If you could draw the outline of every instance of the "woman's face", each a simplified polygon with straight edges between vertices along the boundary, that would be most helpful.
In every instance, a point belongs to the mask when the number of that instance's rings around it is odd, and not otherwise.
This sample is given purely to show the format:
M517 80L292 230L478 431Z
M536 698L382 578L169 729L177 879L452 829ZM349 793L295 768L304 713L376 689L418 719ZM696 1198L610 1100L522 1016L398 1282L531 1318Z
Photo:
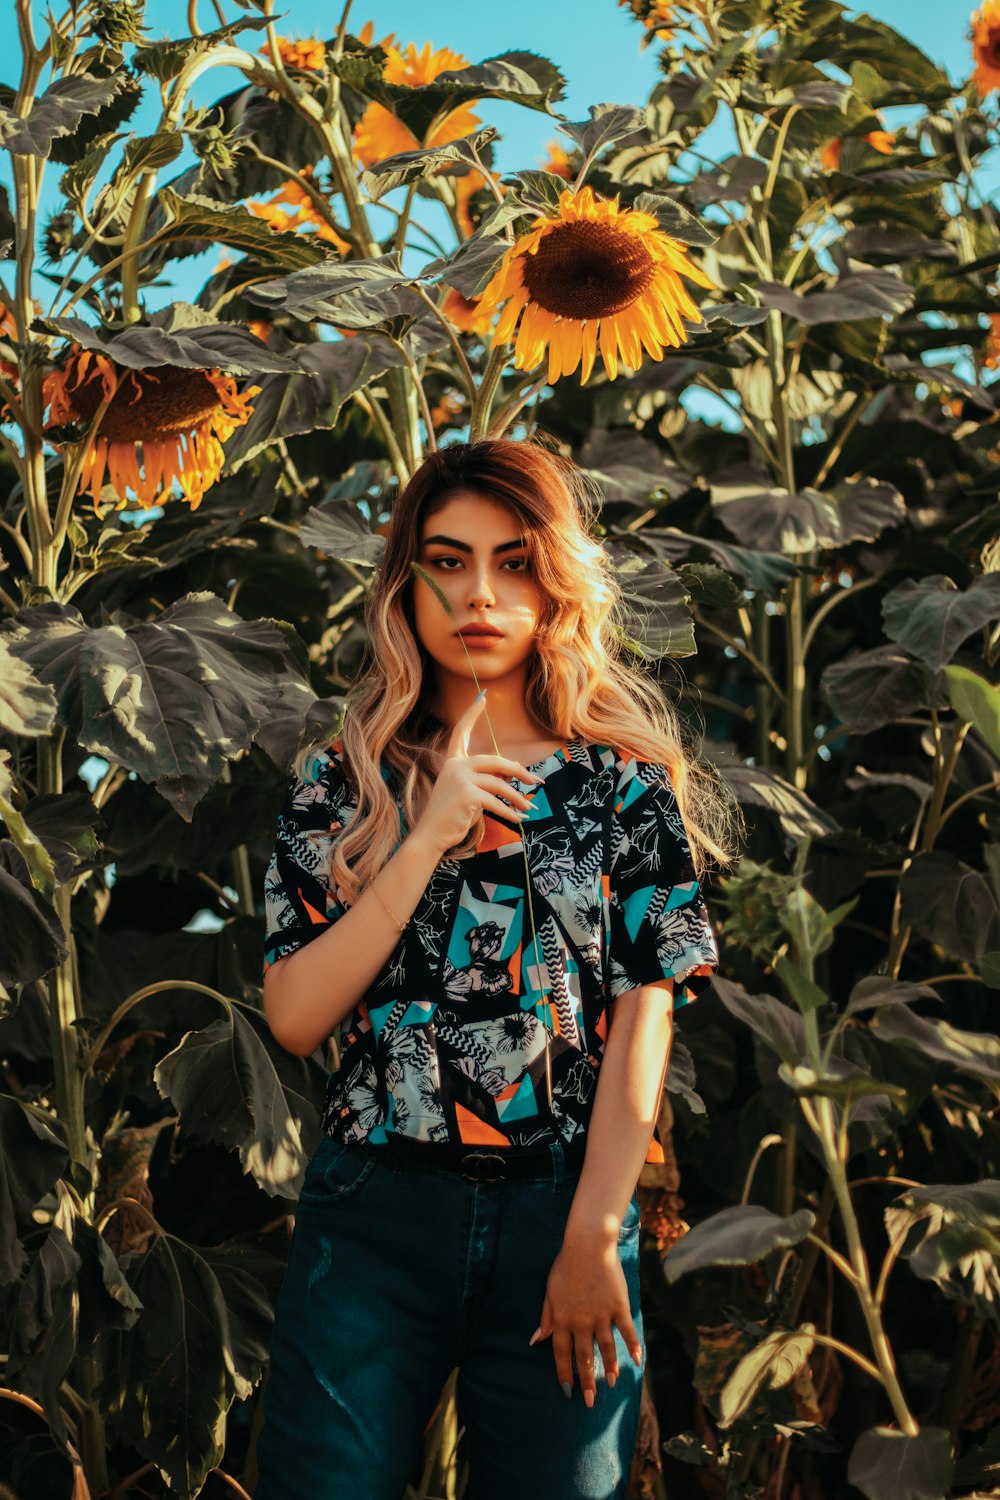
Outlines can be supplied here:
M532 651L545 600L534 582L518 516L504 504L471 492L462 492L421 523L417 560L445 595L453 614L450 618L427 583L414 573L413 598L417 635L438 668L438 686L446 690L474 681L470 656L480 683L498 683L514 671L523 686L524 666ZM464 644L457 632L472 622L488 622L501 632L503 637L486 645Z

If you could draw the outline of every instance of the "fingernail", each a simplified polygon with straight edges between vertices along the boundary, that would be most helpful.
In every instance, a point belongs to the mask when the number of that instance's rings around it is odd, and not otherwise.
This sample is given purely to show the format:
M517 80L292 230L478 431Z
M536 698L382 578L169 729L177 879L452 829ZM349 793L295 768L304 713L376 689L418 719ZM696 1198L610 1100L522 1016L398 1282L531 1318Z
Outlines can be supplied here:
M607 1382L610 1388L614 1388L616 1382L617 1376L615 1373L609 1373L607 1377Z
M572 1390L572 1384L568 1380L561 1383L563 1392L567 1399L571 1398Z
M477 702L484 698L486 694L487 690L484 686L477 695L474 701Z
M640 1348L636 1348L633 1352L633 1357L634 1363L638 1366L640 1366L642 1361L642 1352Z
M540 1325L534 1332L529 1341L529 1345L533 1345L536 1340L539 1336L541 1332Z
M591 1390L584 1391L584 1399L587 1406L590 1410L594 1407L595 1393Z

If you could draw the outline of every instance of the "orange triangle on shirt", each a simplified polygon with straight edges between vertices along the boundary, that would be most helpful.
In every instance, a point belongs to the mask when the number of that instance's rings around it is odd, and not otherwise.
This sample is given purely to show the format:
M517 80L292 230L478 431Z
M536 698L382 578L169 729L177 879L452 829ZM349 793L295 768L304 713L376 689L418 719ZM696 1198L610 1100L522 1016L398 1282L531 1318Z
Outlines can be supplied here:
M651 1140L644 1162L651 1163L663 1163L665 1160L664 1152L660 1143L655 1138Z
M307 901L299 889L298 894L301 901L309 915L310 921L315 925L321 924L328 925L328 919L324 913L321 913Z
M508 1138L456 1101L455 1105L457 1121L462 1142L470 1144L497 1144L509 1146L510 1142Z

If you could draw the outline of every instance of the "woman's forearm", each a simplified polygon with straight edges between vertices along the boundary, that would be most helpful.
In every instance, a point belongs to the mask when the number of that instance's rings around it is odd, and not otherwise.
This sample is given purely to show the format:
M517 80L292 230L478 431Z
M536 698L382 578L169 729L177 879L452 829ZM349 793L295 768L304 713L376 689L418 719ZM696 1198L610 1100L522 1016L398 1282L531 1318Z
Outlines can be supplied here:
M563 1241L575 1239L607 1242L617 1236L648 1151L659 1110L673 1036L673 979L620 994L613 1004L588 1133L585 1160L567 1220Z
M282 1047L300 1056L308 1056L320 1046L362 998L398 946L402 933L379 899L380 894L391 912L403 923L411 917L444 853L414 828L351 907L323 933L298 950L273 963L264 978L264 1008L272 1034Z

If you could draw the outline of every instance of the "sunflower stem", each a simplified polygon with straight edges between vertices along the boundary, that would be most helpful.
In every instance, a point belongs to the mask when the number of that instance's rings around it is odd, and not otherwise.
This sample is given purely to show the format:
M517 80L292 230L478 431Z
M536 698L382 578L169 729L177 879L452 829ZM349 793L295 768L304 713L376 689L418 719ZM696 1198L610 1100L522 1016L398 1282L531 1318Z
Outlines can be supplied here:
M477 441L485 437L489 426L494 398L509 356L507 343L501 343L492 349L477 395L473 403L470 424L470 441Z

